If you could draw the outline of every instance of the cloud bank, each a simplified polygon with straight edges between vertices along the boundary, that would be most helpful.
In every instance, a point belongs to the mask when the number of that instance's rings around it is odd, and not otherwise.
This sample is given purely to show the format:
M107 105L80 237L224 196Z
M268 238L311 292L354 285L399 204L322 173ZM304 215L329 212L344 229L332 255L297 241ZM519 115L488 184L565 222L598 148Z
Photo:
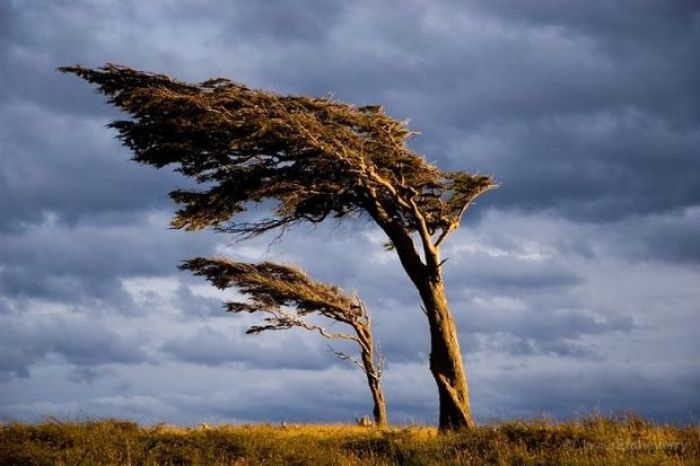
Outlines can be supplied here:
M0 417L33 420L45 415L130 417L145 422L347 421L371 410L360 372L329 354L323 341L301 332L247 337L248 317L225 315L220 302L228 296L175 269L181 259L223 252L244 260L271 259L298 263L316 277L359 291L369 305L387 359L386 388L392 422L435 422L437 399L427 367L427 327L414 292L379 232L365 222L297 229L275 243L269 237L234 245L222 235L168 230L172 207L166 193L186 182L176 174L135 165L105 125L119 115L83 82L55 71L57 66L79 63L93 67L112 61L195 81L220 76L284 93L325 95L359 104L379 103L421 132L413 147L443 167L493 174L503 187L479 200L445 248L448 293L458 322L478 420L547 414L563 418L597 409L604 412L629 409L666 422L692 422L699 411L700 372L697 321L700 309L700 188L696 180L700 169L700 11L693 1L590 1L521 3L517 1L359 2L145 2L141 1L12 1L0 3L0 319Z

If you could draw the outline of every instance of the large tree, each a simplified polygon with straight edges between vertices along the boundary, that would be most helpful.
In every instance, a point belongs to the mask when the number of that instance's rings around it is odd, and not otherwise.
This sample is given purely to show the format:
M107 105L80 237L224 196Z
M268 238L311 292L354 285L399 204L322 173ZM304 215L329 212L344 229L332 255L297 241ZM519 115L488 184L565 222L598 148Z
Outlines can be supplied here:
M112 123L123 143L132 149L135 161L160 168L169 165L199 183L202 189L183 189L170 193L173 200L182 206L171 222L174 227L189 230L216 228L247 238L302 222L318 223L331 216L340 219L366 214L383 230L419 294L428 318L431 340L430 367L439 391L439 424L442 431L474 426L466 377L455 324L447 299L441 267L440 246L460 225L463 214L478 196L496 186L490 177L459 171L442 171L408 148L407 141L414 135L405 124L388 116L381 106L355 106L324 98L279 95L247 87L225 79L215 79L196 84L181 82L166 76L109 64L96 70L77 66L60 68L95 84L111 103L132 117ZM250 203L274 200L271 216L250 221L238 220Z
M299 328L315 332L330 340L347 340L359 346L360 356L359 360L344 352L333 350L340 359L353 361L365 374L373 400L373 412L375 424L380 427L387 426L387 415L385 398L381 383L383 363L374 341L370 316L363 302L357 295L351 296L335 286L315 280L298 268L264 261L257 264L246 263L225 258L200 258L187 260L179 267L205 277L217 288L224 289L235 286L244 295L250 298L249 302L232 301L225 304L229 312L238 313L245 312L266 315L262 325L252 325L245 333L256 334L261 332ZM350 327L354 333L345 333L334 331L310 319L319 316L336 323L340 323Z

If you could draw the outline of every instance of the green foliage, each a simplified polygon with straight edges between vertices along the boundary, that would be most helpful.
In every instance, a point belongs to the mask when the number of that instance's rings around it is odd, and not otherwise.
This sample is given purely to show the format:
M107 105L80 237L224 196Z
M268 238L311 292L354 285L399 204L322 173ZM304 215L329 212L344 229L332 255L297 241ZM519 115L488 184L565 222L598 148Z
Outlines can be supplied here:
M570 422L558 423L543 420L498 422L468 431L437 436L435 428L417 427L378 429L338 425L292 425L284 428L264 425L181 427L163 425L144 427L131 422L112 420L77 422L48 421L38 424L13 423L0 428L0 465L259 465L302 465L306 464L335 465L373 464L378 465L500 464L545 465L666 465L700 464L700 432L697 427L679 427L653 424L631 414L613 418L594 416Z

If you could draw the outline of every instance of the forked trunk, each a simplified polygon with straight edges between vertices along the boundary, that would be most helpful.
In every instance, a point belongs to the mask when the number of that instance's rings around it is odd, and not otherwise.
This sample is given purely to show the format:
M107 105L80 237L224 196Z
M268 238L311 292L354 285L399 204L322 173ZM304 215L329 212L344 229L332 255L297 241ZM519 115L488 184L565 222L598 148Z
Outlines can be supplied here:
M458 339L457 329L448 305L443 282L441 278L428 282L419 290L424 303L429 322L431 339L430 369L437 384L439 395L439 427L441 431L458 430L476 427L471 410L467 380Z
M428 232L422 240L426 262L422 262L410 234L388 218L379 210L371 210L371 205L368 210L387 234L395 248L404 269L418 290L424 305L429 323L431 339L430 369L437 384L439 395L439 428L442 432L454 430L468 429L476 427L471 411L468 386L461 353L456 326L449 308L440 268L442 264L438 247L433 245Z

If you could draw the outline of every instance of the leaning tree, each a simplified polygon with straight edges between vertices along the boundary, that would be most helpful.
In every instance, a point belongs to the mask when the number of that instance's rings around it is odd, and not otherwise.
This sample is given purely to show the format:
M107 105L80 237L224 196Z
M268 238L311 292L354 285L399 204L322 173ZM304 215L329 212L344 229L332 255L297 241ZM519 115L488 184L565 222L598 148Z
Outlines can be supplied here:
M224 289L234 286L244 295L250 298L249 302L232 301L225 304L229 312L239 313L244 312L268 315L263 320L264 324L250 326L246 333L257 334L266 331L300 328L316 332L328 339L350 341L359 346L360 354L359 360L345 352L333 350L340 359L351 361L365 373L373 400L373 412L375 424L380 427L387 425L386 403L381 383L383 361L375 345L372 332L371 319L365 305L357 295L350 296L337 287L314 280L304 272L294 267L268 262L252 264L221 258L200 258L187 260L179 267L205 277L217 288ZM334 323L340 323L350 327L353 334L331 331L328 327L310 320L319 316Z
M465 371L456 326L447 300L441 266L440 248L447 237L459 227L463 214L478 196L496 186L490 177L459 171L442 171L408 148L407 141L414 135L404 123L387 116L381 106L355 106L324 98L279 95L254 89L220 78L193 85L164 76L109 64L96 70L77 66L59 68L94 83L110 102L130 115L130 119L111 122L124 144L131 148L135 161L160 168L169 165L199 183L201 188L171 191L170 197L182 206L172 220L173 227L189 230L215 228L246 238L304 222L319 223L330 217L340 219L366 214L383 230L419 294L428 320L431 340L430 367L439 391L439 425L442 431L474 426ZM275 202L269 217L243 221L239 216L250 204L268 200Z

